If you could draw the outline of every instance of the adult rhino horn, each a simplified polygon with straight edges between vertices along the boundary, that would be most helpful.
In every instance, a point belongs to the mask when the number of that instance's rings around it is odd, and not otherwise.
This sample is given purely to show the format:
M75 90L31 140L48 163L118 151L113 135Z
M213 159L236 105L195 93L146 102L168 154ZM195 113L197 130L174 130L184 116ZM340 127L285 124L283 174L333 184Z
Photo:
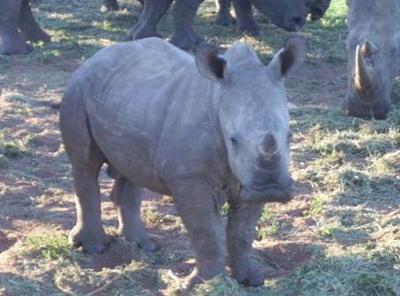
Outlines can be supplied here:
M367 46L365 42L362 46L358 45L356 49L355 64L355 72L354 83L355 89L359 92L365 93L369 93L372 89L373 83L373 78L370 70L366 64L365 59L362 48Z
M372 43L368 41L361 46L361 50L364 56L370 56L374 54L378 51L378 48Z

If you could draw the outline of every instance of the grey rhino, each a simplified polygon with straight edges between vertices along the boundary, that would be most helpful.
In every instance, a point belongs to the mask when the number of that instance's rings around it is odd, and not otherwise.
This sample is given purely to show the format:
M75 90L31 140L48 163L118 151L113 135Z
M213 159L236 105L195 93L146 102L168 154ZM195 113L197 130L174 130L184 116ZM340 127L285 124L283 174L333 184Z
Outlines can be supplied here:
M346 97L342 105L344 112L348 115L366 118L385 119L390 108L392 99L395 95L392 91L394 80L398 72L400 65L400 1L396 0L348 0L347 2L349 9L347 20L349 31L347 42L348 66L348 85Z
M255 226L265 201L287 202L292 198L289 168L289 119L283 78L304 61L307 41L301 36L292 36L266 67L262 64L250 46L237 42L221 56L206 47L200 47L195 57L158 38L150 38L116 45L102 50L85 62L73 75L68 84L60 106L60 128L66 151L71 163L76 193L77 222L69 237L75 246L82 246L87 252L101 252L108 240L101 224L100 195L98 180L99 171L103 163L108 163L116 177L111 196L117 209L120 235L147 250L155 250L156 246L144 230L140 215L141 194L144 188L166 195L172 195L178 212L187 230L196 261L196 267L189 281L190 285L225 273L225 249L219 209L226 200L230 205L226 230L228 261L233 277L242 283L254 286L262 284L263 279L251 263L250 254Z
M232 0L235 12L237 19L237 30L240 32L245 32L248 34L256 36L259 35L259 27L253 15L252 6L252 0ZM326 11L329 7L331 0L304 0L304 3L306 11L306 15L310 14L310 18L314 21L319 19L323 17ZM232 24L230 13L229 14L231 0L221 0L218 2L225 2L219 5L220 8L218 12L217 20L217 24L228 26L231 22Z
M29 0L0 0L0 54L10 55L13 54L26 54L32 51L33 49L32 45L27 43L27 40L32 42L41 41L47 42L50 41L50 36L43 31L35 20L31 10Z
M288 31L297 31L302 28L306 21L306 10L304 0L250 0L252 5L257 8L260 12L267 16L278 26ZM173 12L174 22L174 33L170 41L175 45L186 50L193 48L204 40L193 30L193 24L196 13L200 5L204 0L174 0L175 4ZM146 0L143 11L138 21L130 33L130 39L138 39L156 36L160 36L157 31L157 26L159 21L169 8L173 0ZM252 27L257 25L250 23L248 24L243 22L252 21L255 19L242 17L238 15L238 25L244 27ZM237 12L246 15L251 14L251 6L245 6L236 8Z

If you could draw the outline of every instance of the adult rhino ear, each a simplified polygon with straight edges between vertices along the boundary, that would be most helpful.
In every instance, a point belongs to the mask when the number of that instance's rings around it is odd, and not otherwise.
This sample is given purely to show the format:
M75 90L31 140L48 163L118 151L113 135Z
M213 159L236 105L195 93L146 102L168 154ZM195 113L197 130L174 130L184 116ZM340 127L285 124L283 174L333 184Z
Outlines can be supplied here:
M219 56L216 48L207 44L200 45L196 48L195 55L195 62L198 69L201 74L208 79L219 82L223 82L228 80L227 68L227 64L226 60Z
M290 73L294 71L303 64L306 56L307 46L307 42L306 38L299 34L292 34L286 41L284 47L277 52L269 64L268 67L272 75L277 79L282 79Z

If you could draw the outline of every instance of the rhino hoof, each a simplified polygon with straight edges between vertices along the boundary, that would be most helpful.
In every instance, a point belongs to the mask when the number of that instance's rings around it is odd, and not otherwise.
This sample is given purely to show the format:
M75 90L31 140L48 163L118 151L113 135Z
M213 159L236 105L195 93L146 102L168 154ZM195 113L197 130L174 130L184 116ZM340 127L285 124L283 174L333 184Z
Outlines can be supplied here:
M263 278L262 274L255 270L254 268L250 267L246 272L240 271L240 270L233 274L233 277L241 284L245 286L257 287L263 285L264 281L264 276Z
M28 54L33 51L33 46L30 44L26 43L18 46L0 46L0 54L3 55L23 55Z
M109 238L105 235L104 231L97 231L97 235L93 235L91 231L86 231L81 228L79 229L75 227L70 233L69 240L72 245L77 248L82 248L83 252L91 254L102 253L106 248L109 243Z
M140 248L148 252L155 252L159 250L159 245L151 238L149 238L147 234L133 235L128 235L123 233L125 232L121 231L120 230L120 234L124 236L127 241L133 243L137 244Z
M215 22L217 25L224 26L229 26L231 23L231 21L229 17L225 15L218 15Z

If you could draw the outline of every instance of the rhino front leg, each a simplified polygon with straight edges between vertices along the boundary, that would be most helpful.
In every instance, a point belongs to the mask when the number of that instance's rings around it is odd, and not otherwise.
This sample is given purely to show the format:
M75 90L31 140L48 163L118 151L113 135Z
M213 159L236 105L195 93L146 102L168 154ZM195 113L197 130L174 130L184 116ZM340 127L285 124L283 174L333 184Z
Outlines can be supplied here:
M237 20L237 28L238 32L242 32L248 34L252 36L258 36L260 33L259 27L253 15L253 11L252 6L250 0L233 0L233 3Z
M248 286L259 286L263 284L263 277L255 268L251 261L250 255L255 232L255 227L258 220L264 204L262 203L249 203L231 202L228 216L227 233L227 237L228 263L231 269L232 276L241 283Z
M194 48L204 40L194 32L193 27L194 19L196 15L198 9L203 0L176 0L173 14L174 18L174 34L171 38L171 42L178 47L185 50L189 50Z
M32 13L30 5L28 0L22 0L22 4L20 12L19 23L19 27L27 40L34 42L40 41L49 42L50 40L50 36L42 30L36 21Z
M157 26L160 20L164 15L170 6L173 0L146 0L144 3L144 7L139 19L139 20L129 33L128 38L132 40L145 38L150 37L162 37L157 31Z
M215 192L205 180L201 179L186 179L188 180L177 181L170 183L169 187L175 199L175 205L179 214L188 233L196 261L196 268L189 277L188 282L188 289L194 285L217 276L224 274L225 268L225 260L220 217L218 211L218 206L214 200Z
M215 0L217 8L217 11L216 24L223 26L228 26L235 21L233 17L231 16L230 12L231 4L231 0Z
M121 176L116 179L111 193L111 197L116 207L118 215L119 225L119 233L125 237L130 242L135 242L142 248L147 251L156 251L158 248L152 239L149 238L143 226L140 213L141 202L144 189L135 186L128 180L125 177Z
M21 0L2 0L0 3L0 54L10 55L15 54L26 54L32 51L33 47L29 44L27 44L25 40L18 30L18 21L20 16L21 6L22 5Z

